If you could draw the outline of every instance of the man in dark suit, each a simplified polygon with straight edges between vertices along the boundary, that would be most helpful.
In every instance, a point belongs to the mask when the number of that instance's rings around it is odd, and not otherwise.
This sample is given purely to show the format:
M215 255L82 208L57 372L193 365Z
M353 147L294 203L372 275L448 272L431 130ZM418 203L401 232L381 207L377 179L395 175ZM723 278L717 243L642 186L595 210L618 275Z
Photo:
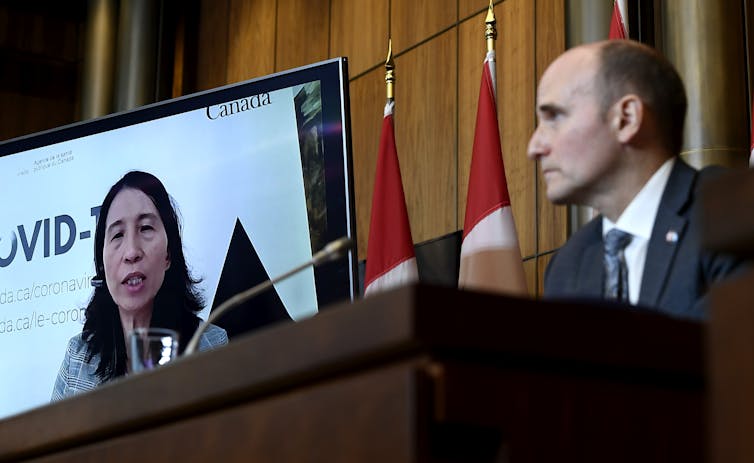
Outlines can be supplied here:
M538 88L537 103L538 126L529 143L528 156L540 162L549 200L557 204L578 204L592 207L601 214L572 236L552 258L545 276L545 298L600 298L649 307L677 316L700 319L706 318L705 297L709 285L735 271L742 264L732 257L705 252L700 245L696 221L697 191L701 178L714 174L710 168L699 173L679 158L687 103L682 81L670 63L652 48L628 40L613 40L573 48L556 59L543 75Z

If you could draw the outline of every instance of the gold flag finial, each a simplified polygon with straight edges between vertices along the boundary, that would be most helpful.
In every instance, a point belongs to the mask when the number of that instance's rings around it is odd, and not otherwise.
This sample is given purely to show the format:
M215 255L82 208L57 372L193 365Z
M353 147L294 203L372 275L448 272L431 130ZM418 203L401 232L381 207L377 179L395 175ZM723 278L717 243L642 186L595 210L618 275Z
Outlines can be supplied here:
M389 46L387 58L385 63L386 73L385 77L387 94L387 98L391 100L394 98L394 83L395 79L394 70L395 67L392 54L392 40L390 37L389 42Z
M490 0L487 15L485 19L485 35L487 46L487 52L494 51L494 43L497 37L496 22L493 6L492 0Z

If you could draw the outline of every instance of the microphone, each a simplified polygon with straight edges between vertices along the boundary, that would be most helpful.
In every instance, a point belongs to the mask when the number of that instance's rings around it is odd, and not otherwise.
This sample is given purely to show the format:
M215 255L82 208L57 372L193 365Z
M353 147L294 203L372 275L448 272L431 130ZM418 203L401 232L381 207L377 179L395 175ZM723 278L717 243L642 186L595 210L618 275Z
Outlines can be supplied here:
M309 267L315 267L323 263L333 261L345 256L354 244L352 240L346 236L326 244L324 248L313 255L312 259L276 277L263 282L253 287L235 295L221 304L211 312L206 321L203 321L198 327L188 344L183 355L186 356L193 354L196 350L201 336L212 322L219 318L225 313L234 308L246 302L262 292L270 288L275 284L288 278Z

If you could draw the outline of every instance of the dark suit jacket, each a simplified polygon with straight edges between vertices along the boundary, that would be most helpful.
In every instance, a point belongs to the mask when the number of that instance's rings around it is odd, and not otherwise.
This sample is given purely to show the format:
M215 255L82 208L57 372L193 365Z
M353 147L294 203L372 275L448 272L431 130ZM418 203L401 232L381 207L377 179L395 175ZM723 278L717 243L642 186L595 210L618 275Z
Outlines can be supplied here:
M719 168L708 168L698 172L679 158L674 165L662 196L648 246L645 266L639 296L639 305L654 308L665 313L686 318L703 319L707 317L705 294L711 284L742 268L742 261L731 256L706 252L701 249L698 224L695 217L698 212L697 190L701 179L713 175ZM554 256L546 270L544 296L548 298L563 298L570 299L601 298L604 278L602 227L602 216L598 216L576 232ZM673 232L677 234L677 242L667 238Z

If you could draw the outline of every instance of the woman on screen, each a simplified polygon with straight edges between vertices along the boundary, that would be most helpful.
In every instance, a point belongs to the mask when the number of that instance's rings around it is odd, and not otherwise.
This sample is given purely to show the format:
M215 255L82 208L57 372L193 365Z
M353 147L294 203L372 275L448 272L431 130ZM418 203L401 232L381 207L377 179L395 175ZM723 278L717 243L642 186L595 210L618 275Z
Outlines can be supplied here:
M53 401L92 389L98 385L128 373L128 355L125 340L133 328L150 326L173 329L178 332L181 340L180 353L201 321L196 314L203 306L202 298L195 284L199 282L191 277L184 256L178 218L170 197L159 179L148 173L132 170L111 187L102 204L95 232L95 267L97 275L92 281L94 292L86 309L86 320L82 332L70 340L52 394ZM227 333L222 329L212 324L202 336L199 347L202 350L227 343Z

